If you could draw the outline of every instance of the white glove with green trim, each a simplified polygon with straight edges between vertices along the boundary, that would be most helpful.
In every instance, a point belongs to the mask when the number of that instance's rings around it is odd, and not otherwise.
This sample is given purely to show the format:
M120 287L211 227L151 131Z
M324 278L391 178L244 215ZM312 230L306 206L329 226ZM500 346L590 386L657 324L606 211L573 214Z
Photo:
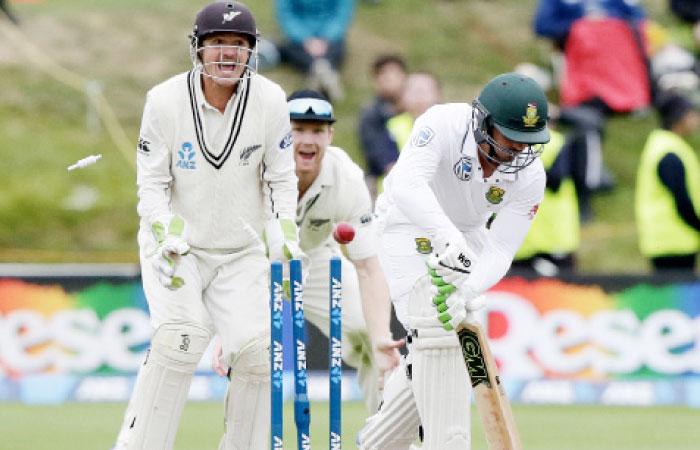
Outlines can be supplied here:
M266 253L270 261L280 260L283 264L283 280L289 280L289 266L288 262L292 259L300 259L302 262L302 277L305 281L309 268L309 258L301 249L299 245L298 232L295 222L291 219L271 219L264 225L263 237L266 247Z
M442 277L438 275L434 269L428 269L432 279L431 293L433 294L432 299L437 311L438 320L443 324L443 328L449 331L459 328L460 324L466 320L469 314L484 307L486 301L484 295L480 295L467 286L462 286L458 289L452 284L446 282Z
M437 275L443 278L445 282L458 287L464 283L472 271L475 263L476 255L467 244L463 236L459 234L447 240L438 238L434 239L435 245L435 253L427 258L426 263L429 269L433 269Z
M180 257L189 253L190 248L185 239L185 225L184 221L181 217L174 215L168 215L157 218L152 224L151 229L158 243L158 247L154 256L151 261L158 279L166 288L173 290L180 288L186 283L183 278L175 276L175 273Z

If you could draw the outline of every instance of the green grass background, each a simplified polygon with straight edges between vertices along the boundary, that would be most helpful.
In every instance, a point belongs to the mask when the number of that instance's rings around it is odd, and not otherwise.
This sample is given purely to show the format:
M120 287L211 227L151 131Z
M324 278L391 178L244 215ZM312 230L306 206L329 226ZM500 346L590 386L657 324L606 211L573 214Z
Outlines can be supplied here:
M700 448L700 411L680 408L651 408L531 406L515 405L514 410L524 448L530 450L694 450ZM0 404L0 447L4 450L107 450L114 442L125 406L121 404L74 404L56 406L30 406L14 404ZM190 403L185 408L174 450L216 449L223 430L222 405L213 403ZM343 405L343 449L357 448L354 443L356 433L364 424L364 406L357 401ZM328 448L328 409L326 403L312 403L312 448ZM285 449L296 448L292 403L287 403L285 408ZM476 409L472 408L472 449L477 450L487 448Z
M132 166L145 93L153 85L190 67L187 38L196 11L208 2L201 0L131 0L109 1L85 0L59 0L9 5L20 18L25 41L37 46L44 56L92 81L98 79L132 146L121 153L104 130L91 132L86 125L86 94L60 83L55 77L38 69L21 44L3 37L0 46L0 154L4 169L0 195L0 262L137 262L135 234L137 229L135 176ZM355 133L357 112L372 94L369 66L379 53L396 52L405 55L411 70L427 70L435 73L443 84L445 101L470 101L489 78L527 60L548 67L551 47L547 41L535 38L530 25L536 0L429 0L381 0L377 5L360 0L348 40L348 57L342 75L347 88L347 98L337 104L336 144L346 149L354 159L363 164ZM658 120L653 113L640 117L621 117L610 119L604 144L606 161L621 182L615 193L595 198L595 219L584 228L579 258L583 273L646 273L649 267L637 250L633 209L633 188L638 157L646 136ZM688 33L667 11L666 0L642 0L650 15L682 39ZM250 1L263 37L278 38L271 0ZM63 205L83 185L95 190L100 197L93 207L84 211L68 210ZM303 77L285 66L264 73L289 91L303 87ZM98 153L105 157L96 166L73 172L64 169L80 158Z

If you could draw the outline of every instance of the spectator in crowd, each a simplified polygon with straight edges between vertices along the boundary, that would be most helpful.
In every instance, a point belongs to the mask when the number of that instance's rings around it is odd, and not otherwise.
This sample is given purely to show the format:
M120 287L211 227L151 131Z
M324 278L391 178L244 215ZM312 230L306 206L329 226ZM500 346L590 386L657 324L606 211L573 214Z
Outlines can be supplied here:
M558 49L563 50L571 28L575 21L584 17L595 18L617 18L625 20L637 21L645 18L646 14L638 0L540 0L535 16L534 27L536 35L551 39Z
M577 197L572 175L571 155L572 147L561 132L554 130L550 123L551 140L545 146L540 158L545 168L547 176L545 194L528 234L516 255L512 268L532 270L543 276L554 276L562 272L573 271L575 267L575 254L580 244L580 227Z
M553 40L556 54L563 54L563 58L555 59L555 70L555 77L558 81L562 109L561 122L574 128L571 138L578 141L575 146L583 151L577 151L575 163L579 167L573 174L579 198L582 221L588 221L592 216L590 197L592 193L611 190L616 184L615 178L603 163L602 145L605 121L610 114L627 113L646 110L651 103L653 90L646 51L641 34L646 15L638 0L541 0L538 5L534 22L535 34Z
M275 0L277 21L284 35L284 39L279 48L281 59L307 74L307 85L309 89L319 90L332 100L338 100L344 98L344 91L339 72L345 57L345 39L354 14L355 0Z
M695 43L698 48L700 48L700 3L696 0L670 0L670 10L679 18L692 26L692 32Z
M662 127L651 132L643 150L638 171L635 198L635 209L640 249L643 255L650 258L654 271L659 272L671 270L693 272L697 255L700 250L700 182L700 162L695 152L686 139L694 133L700 124L700 114L693 103L683 96L672 92L661 94L657 103Z
M438 80L433 74L425 72L410 73L406 79L404 88L400 98L400 104L403 112L389 119L387 123L387 127L399 150L399 152L409 138L415 120L432 106L441 102L441 88Z
M370 103L362 109L359 119L358 133L367 168L366 180L373 198L377 196L377 179L385 175L393 165L398 157L398 148L387 128L387 121L400 112L401 97L407 75L407 68L404 59L400 56L392 54L379 56L372 65L372 72L374 87L376 94Z

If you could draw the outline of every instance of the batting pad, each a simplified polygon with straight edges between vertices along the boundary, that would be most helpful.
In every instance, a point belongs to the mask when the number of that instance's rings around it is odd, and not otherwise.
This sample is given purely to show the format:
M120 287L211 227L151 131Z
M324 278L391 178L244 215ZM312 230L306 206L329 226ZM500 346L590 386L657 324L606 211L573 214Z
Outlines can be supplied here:
M358 435L357 443L359 450L408 450L418 437L418 429L420 422L412 392L410 382L407 378L406 362L402 359L401 364L392 373L386 383L384 391L384 401L378 413L368 419L367 423Z
M266 335L254 340L240 350L233 358L225 404L225 433L219 445L219 450L266 450L268 446L268 439L270 431L270 379L270 353L269 346L270 336Z
M130 406L133 412L133 417L129 426L131 437L127 436L127 450L168 450L172 449L182 411L184 407L192 378L198 363L210 340L210 334L206 329L190 324L163 324L156 331L151 341L151 348L139 376L139 380L132 395Z
M464 450L470 448L470 430L471 386L458 339L454 332L445 330L437 317L437 312L432 303L430 288L430 278L426 275L416 282L409 298L408 319L412 337L410 352L412 363L412 385L415 402L423 428L423 450Z

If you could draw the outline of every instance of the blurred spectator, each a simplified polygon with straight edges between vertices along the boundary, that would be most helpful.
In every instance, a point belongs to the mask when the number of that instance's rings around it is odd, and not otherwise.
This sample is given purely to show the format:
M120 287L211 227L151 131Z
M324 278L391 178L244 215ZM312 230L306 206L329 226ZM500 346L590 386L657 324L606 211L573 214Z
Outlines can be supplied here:
M0 0L0 9L5 15L9 20L16 24L18 23L18 21L16 17L9 9L5 0Z
M400 104L403 112L393 117L387 121L387 128L396 143L399 150L399 152L408 139L411 133L414 121L432 106L441 102L441 88L438 79L432 74L424 72L410 73L406 79L404 88L400 98Z
M700 123L700 114L693 103L676 93L665 93L660 95L657 103L662 127L651 132L643 150L638 171L635 198L635 209L640 249L643 255L649 258L656 272L671 270L693 272L697 254L700 250L700 219L697 214L700 209L700 162L694 150L685 140L697 130Z
M284 35L284 41L279 48L281 59L307 74L307 84L310 89L318 90L325 94L332 100L342 99L345 95L339 73L345 57L345 38L354 14L355 0L275 0L277 21Z
M572 175L571 155L572 151L571 141L566 141L564 134L550 127L551 138L540 157L544 165L547 176L545 195L539 207L529 232L516 255L512 267L532 270L543 276L553 276L575 269L575 254L580 244L580 227L577 197Z
M387 121L400 112L400 102L407 74L406 64L402 57L395 55L382 55L375 60L372 66L373 83L376 94L371 103L364 107L360 115L358 128L359 138L366 163L367 183L373 198L377 196L377 178L387 173L398 157L398 149L387 128Z
M561 122L574 128L570 137L576 150L574 164L576 169L573 174L579 198L581 217L584 222L591 219L590 195L595 192L608 191L614 188L616 183L614 176L603 164L602 146L605 120L610 114L643 111L649 107L654 89L651 81L648 57L641 33L645 22L646 14L638 0L541 0L537 9L534 24L536 34L553 40L555 51L561 50L564 54L562 68L555 67L555 76L558 80L562 113Z
M595 18L616 18L628 21L637 21L645 18L646 14L640 4L639 0L540 0L535 16L534 28L537 35L551 39L557 48L563 50L571 28L575 21L584 17Z
M682 20L692 26L692 33L697 49L700 49L700 1L696 0L670 0L670 10Z

